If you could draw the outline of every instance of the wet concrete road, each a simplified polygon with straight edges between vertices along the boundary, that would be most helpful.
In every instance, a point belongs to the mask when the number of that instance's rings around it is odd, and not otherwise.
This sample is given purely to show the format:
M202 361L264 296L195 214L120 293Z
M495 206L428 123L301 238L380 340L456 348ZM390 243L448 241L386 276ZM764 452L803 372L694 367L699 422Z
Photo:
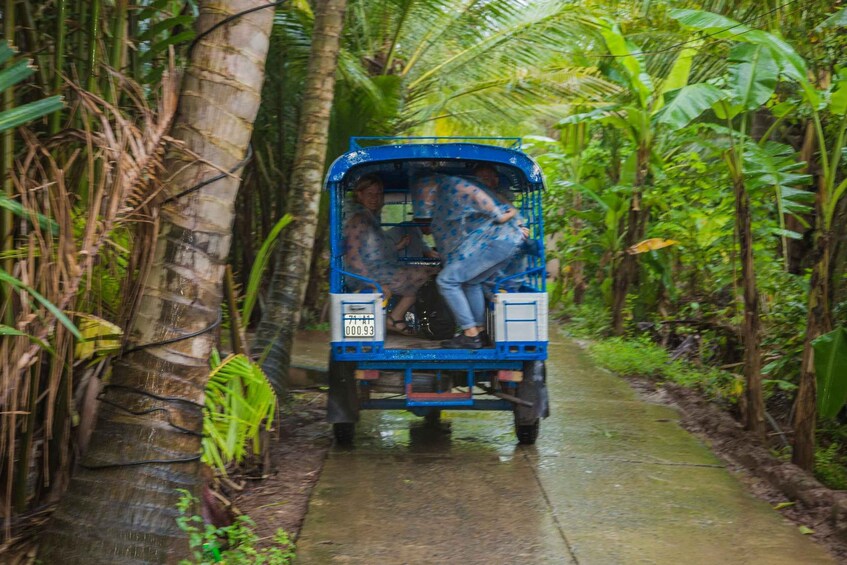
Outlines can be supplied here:
M298 545L298 565L342 563L367 564L711 564L809 564L834 562L826 553L764 503L750 496L707 448L677 425L678 415L673 409L641 402L625 382L595 367L571 342L552 343L548 371L552 416L543 422L536 447L517 446L513 433L511 413L444 412L445 429L435 430L423 426L422 419L400 412L366 412L358 427L355 449L332 449L313 495Z

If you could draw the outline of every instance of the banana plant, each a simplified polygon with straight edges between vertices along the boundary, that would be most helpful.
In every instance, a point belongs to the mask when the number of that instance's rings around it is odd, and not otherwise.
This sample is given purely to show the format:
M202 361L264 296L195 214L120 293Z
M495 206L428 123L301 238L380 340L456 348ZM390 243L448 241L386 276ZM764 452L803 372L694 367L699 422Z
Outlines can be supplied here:
M750 30L761 41L755 42L737 41L730 49L728 70L723 89L711 84L686 85L677 93L672 103L665 108L658 119L670 127L683 127L710 108L719 120L725 121L723 143L720 152L731 178L736 212L736 231L739 237L744 311L743 321L745 393L747 400L744 418L746 428L761 436L765 433L764 401L761 380L760 321L760 303L755 271L750 191L753 184L761 185L762 174L755 175L749 170L748 159L759 160L758 170L773 170L773 162L763 158L771 155L764 150L758 149L748 133L752 117L773 95L780 76L780 67L777 56L765 40L779 41L765 32ZM687 28L717 34L725 33L732 24L720 15L692 10L674 10L670 15ZM758 178L760 182L752 183L752 178ZM766 137L761 140L762 145L768 141Z
M662 109L672 98L672 93L687 85L692 63L698 47L698 41L689 43L660 67L668 69L663 76L652 76L640 47L635 45L623 32L618 24L607 21L597 21L598 32L614 62L602 70L610 81L621 88L614 103L582 114L570 116L559 122L559 127L589 121L611 126L620 132L633 146L633 151L623 164L621 172L621 185L629 187L628 213L623 221L623 240L620 249L629 249L644 238L649 210L643 196L652 184L656 168L663 160L658 156L662 130L658 116ZM612 268L612 331L616 336L623 333L623 312L629 287L638 267L637 254L619 253L614 258Z
M847 328L841 327L819 337L813 341L815 367L817 386L817 400L818 410L821 418L833 418L847 402L847 381L844 377L847 372Z
M806 62L791 45L773 34L754 29L724 16L696 10L674 10L671 15L685 27L706 33L711 37L737 42L736 49L751 55L755 53L757 58L749 73L737 75L741 78L765 72L769 83L774 75L797 86L802 104L811 115L818 144L821 179L818 188L817 212L815 216L815 248L811 255L816 258L813 266L808 300L806 333L799 385L794 412L795 437L792 461L803 469L812 470L814 463L814 455L816 411L816 384L813 341L820 336L832 330L832 290L828 281L834 241L833 222L836 211L847 190L847 179L838 180L839 167L847 140L847 69L837 69L831 87L824 89L817 87L810 78ZM843 27L847 26L843 8L821 25ZM753 91L754 99L764 102L764 95L769 89L765 84ZM733 113L737 114L736 107L718 102L720 108L729 118ZM828 137L824 128L824 116L829 119Z

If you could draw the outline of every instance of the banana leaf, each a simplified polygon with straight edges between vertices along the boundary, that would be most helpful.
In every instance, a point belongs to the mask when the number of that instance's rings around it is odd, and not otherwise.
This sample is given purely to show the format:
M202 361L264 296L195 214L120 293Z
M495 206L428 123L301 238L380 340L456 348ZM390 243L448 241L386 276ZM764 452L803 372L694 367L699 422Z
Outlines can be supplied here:
M819 415L823 418L833 418L847 401L847 329L841 327L819 337L813 341L815 371L817 382L817 402Z

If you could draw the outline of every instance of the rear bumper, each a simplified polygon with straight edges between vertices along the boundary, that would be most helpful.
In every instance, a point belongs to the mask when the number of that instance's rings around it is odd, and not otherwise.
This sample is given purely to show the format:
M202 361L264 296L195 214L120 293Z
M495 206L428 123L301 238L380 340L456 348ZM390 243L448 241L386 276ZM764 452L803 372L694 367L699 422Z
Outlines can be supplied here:
M475 350L467 349L385 349L383 341L352 342L331 342L331 356L336 361L352 361L368 363L397 363L402 364L412 362L436 363L445 362L449 363L462 362L468 363L487 362L530 361L547 360L547 342L497 342L494 346Z

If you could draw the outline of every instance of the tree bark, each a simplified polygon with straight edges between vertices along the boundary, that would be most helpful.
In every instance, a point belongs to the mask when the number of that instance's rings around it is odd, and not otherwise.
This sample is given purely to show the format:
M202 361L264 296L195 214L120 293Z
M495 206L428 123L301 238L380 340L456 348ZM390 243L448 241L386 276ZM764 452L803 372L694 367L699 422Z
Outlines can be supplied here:
M283 232L283 242L276 256L268 302L257 331L257 345L252 351L267 354L262 366L278 393L284 392L294 333L299 323L306 290L313 253L327 146L327 137L334 94L335 76L346 0L328 0L318 3L300 121L297 144L291 178L291 197L288 209L294 216L294 223Z
M612 334L616 336L622 336L624 332L623 317L629 285L637 273L638 264L636 255L626 252L629 248L637 244L643 237L646 226L646 211L642 209L642 194L647 177L649 164L650 150L649 145L641 144L638 149L636 178L633 187L633 192L627 217L622 256L614 263L612 287L613 291L612 300Z
M222 280L231 240L234 204L240 180L233 174L162 205L154 262L144 286L139 311L128 332L126 353L117 361L102 399L100 414L87 453L42 538L40 558L43 562L68 564L157 563L174 562L188 553L187 539L176 525L177 487L197 493L203 400L214 334L207 331L218 319L222 296ZM172 135L190 151L175 150L166 156L165 172L170 196L233 167L244 158L258 108L274 10L266 9L243 15L201 39L195 47L184 80ZM250 8L266 5L266 0L209 0L201 2L198 29L205 30L227 17ZM133 347L196 334L195 337L133 351Z
M573 161L572 172L575 183L582 183L582 155L585 149L586 143L587 126L584 122L574 125L571 132L572 139L568 140L573 148ZM573 283L573 303L579 306L583 303L587 285L584 272L585 264L584 260L578 260L571 263L571 276ZM584 223L579 214L583 211L583 202L582 193L574 190L573 195L572 209L575 213L571 219L570 224L572 237L576 239L584 227Z
M818 235L814 256L818 257L814 264L810 284L807 318L807 323L801 367L799 386L794 409L794 441L792 455L792 462L805 470L812 471L814 466L816 415L816 376L814 368L814 352L811 344L816 338L832 330L833 324L830 303L831 290L830 281L831 235L827 234Z
M761 368L759 298L757 289L753 249L753 241L749 195L746 191L742 175L740 173L735 176L733 183L736 211L736 229L739 237L740 247L744 309L744 320L742 333L744 346L744 364L746 409L744 412L745 428L764 439L765 431L764 404L761 382Z

